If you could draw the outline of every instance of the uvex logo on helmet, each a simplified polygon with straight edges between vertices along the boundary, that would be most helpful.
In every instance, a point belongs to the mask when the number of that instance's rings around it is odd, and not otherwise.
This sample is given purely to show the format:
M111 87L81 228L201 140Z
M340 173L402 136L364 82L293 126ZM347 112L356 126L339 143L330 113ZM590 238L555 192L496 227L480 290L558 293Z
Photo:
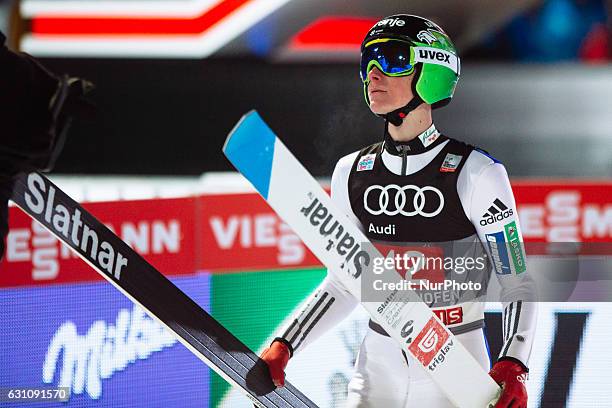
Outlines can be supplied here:
M404 26L406 22L402 19L398 18L391 18L387 19L384 19L378 22L374 27L379 27L383 26L390 27L396 27L394 26L400 27Z
M437 51L429 49L420 49L418 50L419 54L419 58L425 60L427 59L432 60L436 60L441 62L445 62L450 64L450 55L449 53L445 53L441 51Z
M457 55L443 49L432 47L415 47L415 62L434 64L444 66L452 70L455 74L459 75L460 71L460 62Z

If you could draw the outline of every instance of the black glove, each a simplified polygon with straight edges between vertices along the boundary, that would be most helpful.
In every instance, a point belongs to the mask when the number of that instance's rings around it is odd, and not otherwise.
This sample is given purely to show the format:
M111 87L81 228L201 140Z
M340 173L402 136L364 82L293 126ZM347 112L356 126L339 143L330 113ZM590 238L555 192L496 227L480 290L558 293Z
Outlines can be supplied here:
M36 170L49 171L53 166L63 146L67 130L74 116L92 115L94 109L93 104L87 100L87 96L93 89L93 84L85 80L66 76L58 77L48 70L29 54L13 52L4 46L4 37L0 32L0 64L3 68L0 77L0 131L3 135L0 141L0 182L10 179L19 173Z
M64 146L66 135L74 117L89 118L93 116L95 110L95 106L87 97L94 88L94 84L84 79L73 77L64 76L59 80L58 89L51 101L50 110L52 115L52 119L48 133L50 142L49 148L43 151L39 152L39 156L33 159L31 163L31 167L44 171L50 171L54 166L56 161Z
M0 118L0 261L4 252L4 241L8 228L8 200L11 195L14 177L19 173L37 170L50 171L62 149L68 129L73 117L93 115L94 106L86 97L94 89L93 84L83 79L54 75L30 55L23 53L16 53L6 48L4 35L0 32Z

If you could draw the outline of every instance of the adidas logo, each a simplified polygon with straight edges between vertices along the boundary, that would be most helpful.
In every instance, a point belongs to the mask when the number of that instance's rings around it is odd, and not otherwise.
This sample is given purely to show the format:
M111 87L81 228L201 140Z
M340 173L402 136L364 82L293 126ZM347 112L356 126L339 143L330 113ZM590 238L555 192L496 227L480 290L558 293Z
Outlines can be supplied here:
M482 217L480 221L480 225L483 226L489 225L507 218L513 215L513 210L508 208L500 199L496 199L493 203Z

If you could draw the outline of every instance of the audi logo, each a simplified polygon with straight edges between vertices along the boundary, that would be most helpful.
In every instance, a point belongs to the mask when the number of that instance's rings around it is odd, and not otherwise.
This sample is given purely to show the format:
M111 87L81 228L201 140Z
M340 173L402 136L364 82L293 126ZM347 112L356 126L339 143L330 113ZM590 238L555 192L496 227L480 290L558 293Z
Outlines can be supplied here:
M374 185L367 188L363 197L364 207L371 215L379 215L384 214L390 216L394 216L400 214L404 216L410 217L418 215L425 217L434 217L440 213L444 206L444 197L440 190L431 186L420 187L413 185L400 186L395 184L391 184L386 186ZM375 194L378 192L378 209L371 208L368 203L368 198L370 193ZM438 206L434 211L428 212L424 211L426 203L426 196L428 200L437 200ZM411 208L407 209L407 201L406 192L414 190L415 194L412 200ZM390 203L390 192L396 191L394 202ZM435 194L424 194L429 191Z

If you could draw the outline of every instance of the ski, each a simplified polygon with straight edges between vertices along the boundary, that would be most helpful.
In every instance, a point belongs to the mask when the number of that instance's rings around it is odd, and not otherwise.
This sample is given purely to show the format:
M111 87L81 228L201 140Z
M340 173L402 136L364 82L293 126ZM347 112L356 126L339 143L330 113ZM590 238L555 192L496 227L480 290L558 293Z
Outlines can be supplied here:
M31 217L41 224L133 302L142 308L149 316L162 324L187 348L229 383L242 391L257 407L294 408L316 407L317 406L290 384L277 389L271 381L266 364L244 344L103 224L44 176L36 172L21 175L17 178L11 200Z
M283 220L293 229L306 245L328 269L328 273L335 273L350 292L360 300L362 273L369 261L382 256L362 233L331 200L329 196L266 124L256 111L250 111L242 117L227 137L222 151L230 161L248 180ZM459 408L482 408L492 406L500 392L500 388L473 357L412 290L381 291L384 302L361 302L364 307L375 321L402 346L403 350L415 357L448 398ZM331 224L336 226L333 233L329 231ZM401 275L395 274L397 282L401 281Z

